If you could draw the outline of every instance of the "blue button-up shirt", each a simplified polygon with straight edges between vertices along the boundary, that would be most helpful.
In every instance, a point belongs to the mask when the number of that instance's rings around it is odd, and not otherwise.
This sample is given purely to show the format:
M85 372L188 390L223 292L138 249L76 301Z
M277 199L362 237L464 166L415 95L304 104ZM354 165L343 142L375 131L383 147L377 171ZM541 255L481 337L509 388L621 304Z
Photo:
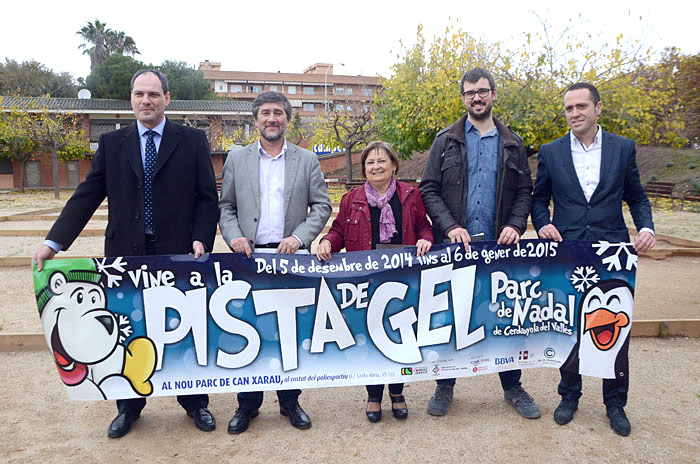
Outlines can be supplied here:
M496 240L495 224L499 135L496 127L483 135L467 120L465 126L465 135L467 150L467 162L468 170L467 174L468 186L466 220L466 228L470 235L483 233L486 240Z

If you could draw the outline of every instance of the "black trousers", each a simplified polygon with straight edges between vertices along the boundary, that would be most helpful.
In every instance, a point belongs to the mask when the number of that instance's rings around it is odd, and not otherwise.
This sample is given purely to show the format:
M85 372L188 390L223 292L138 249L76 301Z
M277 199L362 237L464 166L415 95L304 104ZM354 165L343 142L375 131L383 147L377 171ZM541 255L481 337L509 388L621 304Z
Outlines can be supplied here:
M507 371L503 372L499 372L499 376L501 383L502 387L504 391L514 387L521 386L520 380L522 372L519 368L516 370ZM438 384L445 385L449 385L454 386L457 380L453 378L454 379L440 379L436 381Z
M207 394L197 394L195 395L178 395L177 398L178 403L187 411L193 411L201 408L205 408L208 406L209 398ZM146 398L133 398L131 399L116 400L117 408L120 413L126 413L130 415L139 414L146 405ZM155 255L156 253L154 242L147 239L146 242L146 255Z
M382 401L385 384L381 384L379 385L366 385L367 392L370 399L375 399L380 402ZM397 383L395 384L389 384L389 390L390 394L397 395L401 394L403 391L404 383Z
M602 386L604 404L608 407L623 407L626 405L629 386L629 375L618 379L603 379ZM558 386L558 392L562 397L563 400L578 400L582 395L582 379L580 374L560 369L561 380Z
M263 391L255 391L253 392L240 392L237 396L239 404L239 409L247 411L255 411L261 407L263 400ZM301 393L301 389L295 389L291 390L277 390L278 399L280 406L288 407L296 404Z

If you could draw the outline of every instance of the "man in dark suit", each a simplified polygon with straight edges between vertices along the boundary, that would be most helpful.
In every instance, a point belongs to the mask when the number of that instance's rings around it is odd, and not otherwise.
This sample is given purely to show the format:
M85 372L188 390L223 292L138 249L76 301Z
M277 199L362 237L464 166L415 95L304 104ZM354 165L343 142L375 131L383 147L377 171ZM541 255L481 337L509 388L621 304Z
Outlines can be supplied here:
M292 116L292 106L283 93L269 91L259 94L253 104L253 117L260 136L259 141L229 153L224 166L220 208L220 227L224 239L234 252L245 253L250 258L255 248L280 253L308 252L312 242L323 228L332 212L326 186L316 154L286 141L285 133ZM239 434L248 429L251 420L257 417L263 400L263 391L238 393L238 407L228 426L228 433ZM302 390L277 390L281 414L289 417L291 425L301 430L311 427L311 420L297 401Z
M532 220L540 238L578 240L604 240L612 242L628 242L630 237L622 213L622 201L627 203L638 232L634 241L634 247L639 252L647 251L655 245L651 207L640 181L639 173L636 165L634 141L603 131L596 121L603 110L598 90L590 83L578 83L570 86L564 96L565 113L571 132L560 138L541 147L533 201ZM616 433L624 436L629 435L631 427L623 409L626 404L629 381L628 375L603 380L603 396L611 426ZM558 390L563 399L553 414L555 421L562 426L572 420L581 394L581 375L561 369L561 379ZM553 197L554 211L550 221L549 204Z
M172 123L165 118L164 112L170 101L167 78L160 71L146 69L136 73L131 80L131 104L137 120L135 124L102 135L89 172L67 203L43 244L33 256L40 271L44 260L53 258L58 251L68 249L104 199L108 197L108 223L105 234L105 256L122 256L193 253L195 259L213 248L218 216L216 183L211 162L209 145L204 132ZM109 438L118 438L129 432L131 423L138 419L147 400L139 399L117 400L118 414L108 429ZM215 421L208 409L208 395L178 396L178 401L200 430L209 431L215 429Z

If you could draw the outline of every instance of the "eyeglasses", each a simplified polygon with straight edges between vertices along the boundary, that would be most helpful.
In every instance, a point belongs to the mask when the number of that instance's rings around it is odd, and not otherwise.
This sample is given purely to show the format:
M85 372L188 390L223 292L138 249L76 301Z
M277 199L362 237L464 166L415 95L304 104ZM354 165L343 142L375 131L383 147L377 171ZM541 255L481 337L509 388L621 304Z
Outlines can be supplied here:
M482 88L475 91L471 90L463 92L462 93L465 97L469 99L473 99L478 93L479 98L484 98L488 96L490 94L491 90L490 88Z

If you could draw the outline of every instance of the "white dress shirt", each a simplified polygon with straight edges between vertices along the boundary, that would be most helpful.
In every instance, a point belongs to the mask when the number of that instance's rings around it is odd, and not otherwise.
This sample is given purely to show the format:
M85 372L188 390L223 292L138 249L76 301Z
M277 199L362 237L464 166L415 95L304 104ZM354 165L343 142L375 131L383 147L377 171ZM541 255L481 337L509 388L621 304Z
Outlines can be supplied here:
M260 213L255 242L257 244L280 243L284 237L284 220L285 216L284 205L285 170L285 157L287 150L287 144L285 140L282 150L277 156L273 157L266 152L258 141L259 162L260 208Z
M600 173L602 149L602 131L599 125L597 132L591 145L587 148L571 131L571 150L573 163L578 179L587 201L589 202L600 180Z

